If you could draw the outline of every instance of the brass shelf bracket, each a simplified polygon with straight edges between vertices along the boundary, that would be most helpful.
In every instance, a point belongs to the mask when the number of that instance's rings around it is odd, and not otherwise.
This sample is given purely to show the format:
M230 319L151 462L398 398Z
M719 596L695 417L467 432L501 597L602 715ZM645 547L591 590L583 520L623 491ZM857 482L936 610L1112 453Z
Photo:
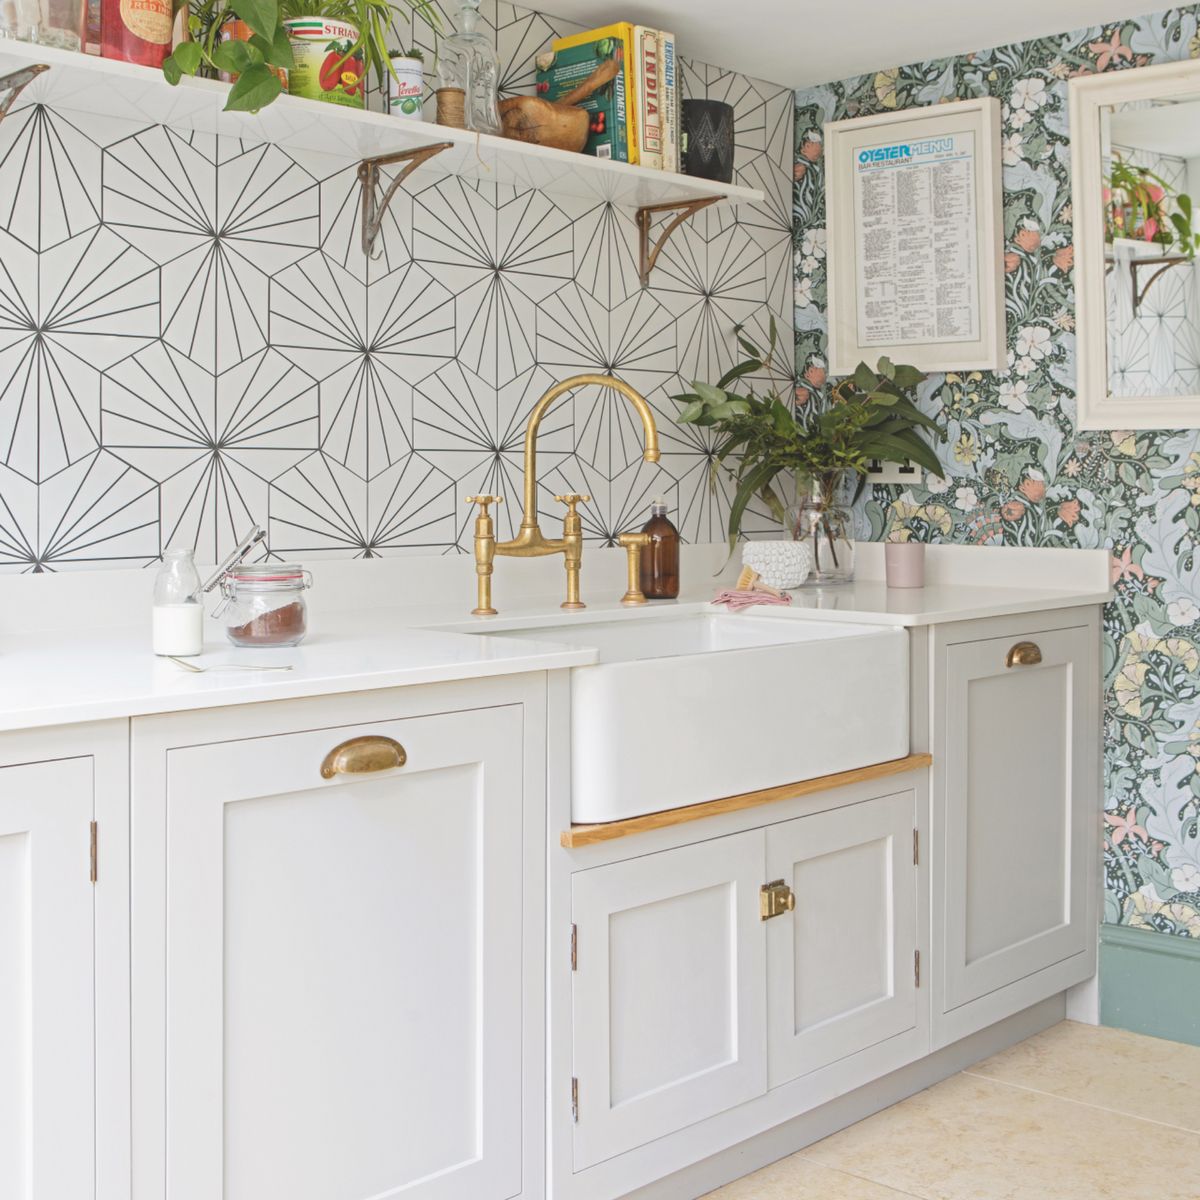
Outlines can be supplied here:
M1164 254L1144 257L1135 257L1128 260L1128 264L1132 290L1132 312L1137 315L1150 289L1157 280L1175 266L1194 261L1182 254ZM1110 275L1119 262L1116 258L1106 255L1105 262L1105 275ZM1155 268L1147 279L1139 278L1141 269Z
M437 154L452 147L452 142L442 142L382 156L363 159L357 171L362 193L361 210L362 245L363 253L369 258L377 257L372 252L380 231L384 215L394 195L416 168ZM401 161L407 164L391 183L381 198L377 196L381 168Z
M5 75L0 75L0 93L8 92L0 104L0 121L5 118L23 89L31 83L38 75L50 69L48 64L33 64L33 65Z
M686 220L702 209L719 201L722 197L714 196L685 201L677 201L639 207L635 215L639 233L639 276L642 289L646 288L658 257L673 232ZM651 249L651 223L654 215L663 212L676 212L676 216L666 224Z
M1184 255L1164 255L1142 259L1133 259L1130 264L1133 293L1133 312L1137 314L1151 287L1158 279L1173 267L1191 261ZM1139 267L1156 267L1152 274L1139 287Z

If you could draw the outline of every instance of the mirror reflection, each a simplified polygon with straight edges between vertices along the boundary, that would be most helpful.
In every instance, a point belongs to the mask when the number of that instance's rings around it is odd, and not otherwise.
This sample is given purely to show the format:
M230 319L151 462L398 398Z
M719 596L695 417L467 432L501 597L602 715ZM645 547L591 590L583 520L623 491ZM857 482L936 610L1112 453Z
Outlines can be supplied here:
M1185 396L1200 393L1200 285L1197 274L1198 220L1193 198L1200 204L1200 95L1178 99L1128 102L1107 108L1102 121L1103 209L1105 237L1105 286L1109 393L1116 396Z

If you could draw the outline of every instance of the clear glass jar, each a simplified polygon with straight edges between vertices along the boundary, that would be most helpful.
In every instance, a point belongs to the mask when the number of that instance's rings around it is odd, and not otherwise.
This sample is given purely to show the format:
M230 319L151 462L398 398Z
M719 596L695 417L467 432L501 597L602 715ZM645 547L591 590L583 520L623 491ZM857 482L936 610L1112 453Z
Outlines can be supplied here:
M807 543L813 553L813 569L809 579L810 584L833 584L851 581L854 577L855 545L855 523L850 496L850 479L845 473L797 478L797 503L787 508L784 515L784 537Z
M82 50L86 41L87 19L87 0L3 0L0 4L0 38L8 37L74 51Z
M218 612L224 622L228 639L236 646L268 647L297 645L307 633L307 609L304 593L312 584L311 574L296 564L265 563L252 565L238 564L228 570L222 579L221 588L225 600Z
M498 90L500 78L499 58L490 39L478 29L480 0L464 0L458 14L458 32L442 40L438 48L437 86L440 91L463 92L464 128L481 133L500 134L501 126L498 105ZM445 120L445 124L456 124L455 120Z

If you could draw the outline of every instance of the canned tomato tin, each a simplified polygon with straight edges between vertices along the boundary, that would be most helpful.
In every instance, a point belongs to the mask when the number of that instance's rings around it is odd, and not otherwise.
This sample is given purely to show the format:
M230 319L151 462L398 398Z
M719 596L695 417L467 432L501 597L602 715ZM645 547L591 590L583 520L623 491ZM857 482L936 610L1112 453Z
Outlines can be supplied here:
M290 41L294 62L288 73L288 94L358 108L365 107L364 80L365 71L362 50L351 52L359 40L359 30L348 22L318 17L289 18L283 22Z

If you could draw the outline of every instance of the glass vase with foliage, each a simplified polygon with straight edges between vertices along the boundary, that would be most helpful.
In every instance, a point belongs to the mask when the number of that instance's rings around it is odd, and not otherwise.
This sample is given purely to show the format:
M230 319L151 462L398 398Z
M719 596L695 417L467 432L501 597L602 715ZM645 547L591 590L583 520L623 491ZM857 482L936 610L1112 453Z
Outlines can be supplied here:
M388 32L393 20L402 11L389 0L187 0L176 5L177 11L187 7L189 40L178 45L162 66L164 77L174 86L186 75L214 76L221 71L237 77L226 100L225 110L256 112L273 102L284 91L279 72L293 68L294 60L284 21L297 17L319 16L353 25L359 32L358 41L347 50L343 61L360 58L368 72L373 69L381 86L388 76L396 74L389 57ZM430 0L404 0L404 7L417 13L436 33L442 27ZM245 41L224 36L228 25L236 21L242 21L251 34Z
M792 495L813 497L831 510L838 507L847 483L858 498L872 462L915 463L936 476L942 468L927 436L944 442L945 429L917 408L911 396L925 376L915 368L881 358L874 370L861 362L853 374L831 388L827 404L798 414L792 405L792 377L779 352L776 326L772 319L766 350L760 349L739 326L735 329L738 345L748 357L725 372L715 384L694 380L691 391L672 397L682 406L676 420L713 431L713 487L724 471L735 485L727 529L731 549L740 535L743 518L751 501L760 500L778 521L785 523ZM827 522L816 530L821 559L835 553L846 533ZM752 377L767 380L760 393L749 382Z

